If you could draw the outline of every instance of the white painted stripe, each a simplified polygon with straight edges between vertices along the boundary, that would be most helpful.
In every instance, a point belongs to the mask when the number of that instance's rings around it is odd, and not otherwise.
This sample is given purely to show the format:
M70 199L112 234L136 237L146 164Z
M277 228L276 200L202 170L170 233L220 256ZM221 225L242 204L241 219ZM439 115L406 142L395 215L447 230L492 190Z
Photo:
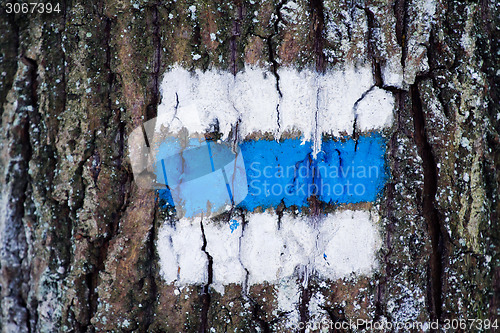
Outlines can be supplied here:
M315 220L305 217L295 217L285 212L278 229L278 216L273 212L249 213L244 230L241 225L232 232L228 223L214 222L207 219L203 221L204 230L207 242L206 251L213 257L213 285L221 287L229 283L244 284L247 270L249 274L247 282L251 285L266 282L275 283L304 271L310 272L322 278L335 279L348 276L352 273L369 275L377 265L376 255L381 243L377 225L379 216L366 211L348 210L334 213ZM161 273L167 283L188 284L207 283L207 256L202 250L202 238L200 218L195 219L182 219L174 225L166 224L160 228L157 246L160 259Z
M176 133L185 127L191 135L195 133L203 134L214 121L218 121L222 133L226 139L232 128L239 122L238 139L243 139L252 134L269 132L278 138L286 131L300 131L305 140L314 140L316 153L321 146L321 134L326 133L336 136L353 133L354 117L358 117L358 130L362 132L391 126L393 117L394 99L391 93L375 87L371 66L360 66L346 65L342 69L327 71L324 75L307 69L300 72L294 69L284 67L279 69L279 85L282 96L277 92L275 75L267 70L248 66L234 77L231 73L215 70L202 71L198 70L191 73L185 69L176 66L166 73L161 86L162 102L158 110L157 130L163 125L172 133Z

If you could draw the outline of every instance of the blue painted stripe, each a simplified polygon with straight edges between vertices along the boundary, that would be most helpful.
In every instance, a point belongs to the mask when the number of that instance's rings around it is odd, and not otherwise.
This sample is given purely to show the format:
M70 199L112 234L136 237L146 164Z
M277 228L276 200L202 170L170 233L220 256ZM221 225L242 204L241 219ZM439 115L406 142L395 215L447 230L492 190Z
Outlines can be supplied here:
M308 199L314 196L321 202L329 204L342 204L366 202L373 202L382 191L388 176L385 163L386 141L379 133L372 133L365 136L360 136L357 141L351 138L342 138L334 140L323 140L322 151L313 159L312 142L303 142L300 138L277 141L263 140L244 141L240 145L241 152L244 160L248 187L248 193L246 197L238 206L251 211L259 207L265 208L276 207L282 202L286 207L295 206L299 208L309 206ZM160 198L163 198L167 205L173 205L168 191L159 191ZM210 144L207 142L210 159L211 171L215 170ZM230 185L224 173L227 190L234 203ZM162 167L166 180L165 169L162 159ZM204 188L200 191L206 191L211 189Z

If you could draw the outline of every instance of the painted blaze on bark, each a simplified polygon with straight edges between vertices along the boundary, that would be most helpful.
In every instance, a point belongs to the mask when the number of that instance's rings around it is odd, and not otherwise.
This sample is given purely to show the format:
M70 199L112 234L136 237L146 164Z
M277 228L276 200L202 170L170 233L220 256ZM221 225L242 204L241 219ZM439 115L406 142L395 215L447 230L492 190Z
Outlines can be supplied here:
M218 331L286 331L289 320L369 318L395 320L425 320L431 318L497 318L500 304L499 231L499 96L498 7L494 1L471 3L463 1L393 1L350 4L327 0L286 2L140 2L63 2L64 16L8 16L0 24L0 106L1 110L0 203L1 326L3 331L35 332L74 331L206 331L213 327ZM160 75L175 62L189 69L221 68L236 74L249 63L267 69L277 90L284 88L285 66L322 71L352 63L363 63L371 67L375 86L396 98L395 124L388 131L387 162L392 174L378 204L383 240L379 270L375 276L333 280L284 281L280 284L228 285L222 295L207 284L182 288L164 283L158 272L155 242L161 218L152 194L135 187L127 155L126 139L141 122L155 117L159 98ZM279 119L285 121L287 108L279 104ZM238 211L242 226L252 217ZM203 248L210 255L209 234Z
M158 247L161 273L167 283L173 282L178 286L201 283L215 292L222 293L233 284L242 284L245 290L256 284L271 283L282 302L276 305L278 310L284 312L284 301L298 306L297 294L280 296L279 286L282 279L299 288L299 281L338 279L353 273L360 277L373 273L375 254L380 245L377 228L377 210L359 212L351 210L371 208L360 204L343 213L337 211L330 201L342 199L348 202L373 200L384 183L384 143L381 134L359 134L390 126L394 104L383 90L374 86L370 68L350 66L344 71L340 69L324 75L313 71L285 69L278 74L291 78L290 82L281 81L280 92L276 88L264 69L247 68L235 77L214 71L190 73L175 66L166 73L162 86L163 98L160 106L156 128L194 135L204 131L213 122L218 129L213 136L241 144L241 149L246 165L247 182L251 191L256 181L268 181L283 188L305 184L331 189L323 193L293 193L297 198L284 196L284 200L271 192L277 187L250 194L237 211L231 210L217 221L205 215L200 219L181 219L172 223L166 223L159 230ZM318 204L309 205L310 198L320 198L331 214L316 211ZM322 139L324 133L337 136L352 131L354 126L356 138ZM294 326L299 318L296 307L282 322ZM289 173L268 175L266 166L284 167ZM236 218L241 220L242 230L220 227ZM303 123L299 123L296 114L310 114ZM191 162L181 158L178 171ZM366 167L369 171L351 173L357 167ZM372 175L368 164L373 162L377 172ZM378 107L379 120L373 117L374 107ZM370 186L368 191L358 189L357 185ZM244 209L249 202L254 213ZM340 82L330 82L327 78L337 78ZM362 83L355 82L352 77L362 79ZM156 133L162 142L162 130ZM263 214L263 206L272 208ZM294 93L302 89L300 98ZM336 117L334 122L322 122ZM293 133L281 129L289 127ZM320 297L315 292L310 298ZM262 170L258 170L256 164L261 164ZM288 103L289 107L277 108ZM225 107L233 101L233 107ZM350 185L352 181L362 182Z

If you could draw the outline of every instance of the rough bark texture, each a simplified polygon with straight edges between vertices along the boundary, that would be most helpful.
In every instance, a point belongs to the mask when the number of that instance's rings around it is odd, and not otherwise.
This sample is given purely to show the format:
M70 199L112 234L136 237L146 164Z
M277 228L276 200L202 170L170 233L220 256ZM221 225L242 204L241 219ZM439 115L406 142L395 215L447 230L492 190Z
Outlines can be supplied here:
M419 311L413 317L421 320L453 318L500 318L500 205L499 196L500 164L500 6L494 1L437 1L435 10L429 14L425 4L415 0L364 1L298 0L293 7L286 1L144 1L61 1L61 14L3 14L0 23L0 172L0 288L0 326L4 332L183 331L189 332L284 331L284 315L277 311L275 285L228 286L223 296L206 285L179 288L161 280L154 240L161 218L153 192L136 187L127 156L127 135L143 122L156 116L161 74L175 62L189 69L220 68L235 73L248 64L270 68L276 75L276 86L279 91L278 66L326 70L350 61L372 64L376 85L393 93L398 105L389 137L387 156L391 177L378 204L384 243L379 255L380 267L374 276L332 281L310 280L304 288L299 308L302 321L310 319L309 302L312 291L325 295L325 313L334 321L353 319L397 320L407 303ZM402 68L405 83L398 88L384 73ZM196 16L188 9L196 4Z

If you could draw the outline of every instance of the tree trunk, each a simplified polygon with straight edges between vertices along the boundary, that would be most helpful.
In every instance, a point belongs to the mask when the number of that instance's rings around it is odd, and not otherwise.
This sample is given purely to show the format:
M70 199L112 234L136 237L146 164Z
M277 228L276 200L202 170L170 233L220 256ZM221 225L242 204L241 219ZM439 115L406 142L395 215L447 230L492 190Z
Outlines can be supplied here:
M425 321L453 319L498 319L500 315L500 228L499 224L500 132L500 11L495 1L354 1L343 3L327 0L267 1L181 1L159 2L84 1L60 2L60 14L8 14L6 5L2 7L0 81L1 130L0 135L0 226L1 306L0 326L4 332L109 331L169 332L306 331L298 323L326 320L337 322L362 319L383 322ZM162 225L177 222L159 207L156 192L136 186L127 144L130 133L144 122L156 117L162 98L160 90L163 75L176 66L193 71L218 70L236 75L252 66L273 74L280 97L280 69L332 73L352 64L371 66L374 86L395 97L394 122L382 131L386 139L386 162L390 176L380 197L366 208L379 217L378 228L382 242L377 253L377 267L369 274L357 274L331 279L312 274L308 279L298 273L286 282L226 285L223 292L211 287L212 264L207 264L207 284L180 285L163 278L157 246ZM288 282L299 292L285 312L282 304ZM337 206L329 205L301 213L309 219ZM237 211L244 221L250 212ZM352 331L371 330L366 324ZM204 233L204 251L210 260Z

